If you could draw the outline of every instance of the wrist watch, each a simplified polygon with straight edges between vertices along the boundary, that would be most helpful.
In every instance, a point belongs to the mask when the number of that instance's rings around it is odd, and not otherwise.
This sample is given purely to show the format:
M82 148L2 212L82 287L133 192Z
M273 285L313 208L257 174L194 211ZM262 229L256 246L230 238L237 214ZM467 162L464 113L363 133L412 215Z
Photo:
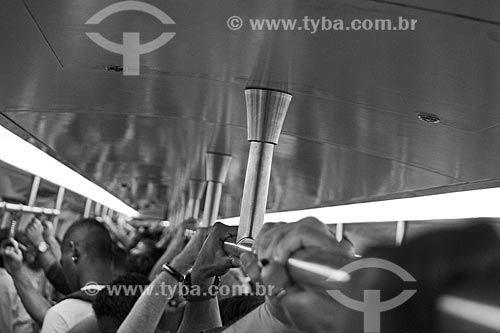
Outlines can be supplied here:
M184 276L172 267L171 267L169 263L167 263L162 266L161 271L167 272L169 274L176 280L180 283L182 283L184 279Z
M45 253L49 248L49 246L47 242L43 241L41 242L40 242L37 248L37 251L40 253Z

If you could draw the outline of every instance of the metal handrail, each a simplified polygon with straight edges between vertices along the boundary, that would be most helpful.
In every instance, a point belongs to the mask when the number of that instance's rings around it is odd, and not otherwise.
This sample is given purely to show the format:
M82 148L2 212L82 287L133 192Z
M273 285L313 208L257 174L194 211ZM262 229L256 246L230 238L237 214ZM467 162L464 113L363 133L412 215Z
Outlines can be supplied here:
M21 204L16 204L5 202L0 202L0 209L4 209L8 211L22 212L38 214L52 215L56 216L60 214L60 210L56 209L39 207L30 206Z

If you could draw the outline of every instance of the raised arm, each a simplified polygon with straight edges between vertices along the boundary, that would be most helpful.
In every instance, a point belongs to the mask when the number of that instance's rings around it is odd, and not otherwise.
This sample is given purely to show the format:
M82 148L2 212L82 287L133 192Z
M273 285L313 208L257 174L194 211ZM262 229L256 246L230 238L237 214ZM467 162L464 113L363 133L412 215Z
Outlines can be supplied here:
M188 297L188 300L181 325L178 332L197 332L216 328L222 326L217 299L217 297L211 297L208 294L209 289L214 283L215 278L225 274L230 268L239 266L239 261L231 258L224 252L223 247L224 240L235 235L237 231L237 227L230 227L218 222L214 225L210 234L205 242L195 263L191 275L191 285L200 291L201 297Z
M163 264L170 262L182 251L185 245L185 229L194 227L196 220L191 218L184 221L175 229L173 238L169 244L167 248L163 254L158 260L151 271L149 277L152 281L160 271Z
M140 239L140 237L137 237L137 233L135 233L130 237L127 235L123 224L127 222L121 221L117 221L116 225L111 218L107 216L103 216L99 218L104 224L107 228L112 238L120 243L128 250L134 247Z
M12 277L18 294L23 304L27 311L37 324L41 325L49 308L53 305L40 294L30 279L28 270L22 263L23 258L22 253L16 241L11 240L11 243L1 249L6 269Z
M172 229L168 227L163 229L162 234L160 238L157 242L155 247L159 249L166 248L173 237L173 231Z
M39 220L35 219L26 227L26 234L29 240L37 250L37 258L47 278L58 291L64 294L70 293L70 289L66 281L59 263L60 255L60 246L50 230L45 230L42 224ZM50 228L50 225L46 224L46 228Z
M166 309L168 301L175 296L176 292L174 288L179 286L179 281L166 271L162 271L148 287L143 293L134 305L131 311L121 325L117 332L120 333L134 333L138 332L149 333L155 332ZM173 260L170 266L177 271L184 271L188 269L181 258Z
M43 227L43 237L48 244L49 245L49 249L52 253L58 262L61 258L61 252L60 245L57 240L55 236L55 230L52 222L47 220L46 221L42 221Z
M42 223L37 219L33 219L30 223L26 228L26 233L27 237L30 242L37 250L37 256L40 263L45 273L56 262L58 262L58 259L54 253L55 252L60 253L60 250L56 251L51 247L55 244L50 244L43 238L44 230ZM59 247L58 243L57 245L58 249Z

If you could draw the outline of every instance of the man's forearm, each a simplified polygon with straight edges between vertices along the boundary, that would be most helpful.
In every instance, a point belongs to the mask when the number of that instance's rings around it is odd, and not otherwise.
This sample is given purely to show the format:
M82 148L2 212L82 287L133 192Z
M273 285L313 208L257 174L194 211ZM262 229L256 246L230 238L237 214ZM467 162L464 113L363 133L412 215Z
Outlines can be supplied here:
M167 272L160 273L155 279L142 294L133 307L129 314L121 325L117 332L118 333L154 332L156 329L165 310L167 302L173 295L174 287L179 283L171 276ZM182 271L184 268L174 262L173 262L171 266L178 271Z
M27 311L37 324L42 325L44 319L47 312L50 308L53 305L39 293L32 282L29 277L29 273L24 265L18 272L13 273L13 278L17 292L23 304Z
M152 280L159 272L163 264L169 262L177 262L175 263L183 268L178 271L182 274L185 274L192 267L207 235L208 235L208 228L204 228L197 230L195 236L191 238L184 248L171 260L168 258L174 253L169 253L165 252L164 257L160 258L155 265L150 274L149 278Z
M50 268L54 263L58 262L58 260L56 256L52 251L52 245L50 244L49 243L50 249L42 253L38 253L37 256L38 261L46 274Z
M108 223L109 230L123 246L124 246L126 250L129 250L136 246L137 244L141 239L140 235L136 233L135 233L131 236L129 236L123 226L112 224L114 223Z
M61 253L60 246L55 237L51 236L45 239L46 241L49 245L49 249L52 254L53 254L54 257L58 262L61 258Z
M223 326L222 325L217 298L213 298L199 302L189 302L187 303L183 319L180 327L177 333L186 332L184 333L204 331ZM197 286L199 290L203 292L208 290L214 282L214 277L201 274L193 267L192 280L193 286Z

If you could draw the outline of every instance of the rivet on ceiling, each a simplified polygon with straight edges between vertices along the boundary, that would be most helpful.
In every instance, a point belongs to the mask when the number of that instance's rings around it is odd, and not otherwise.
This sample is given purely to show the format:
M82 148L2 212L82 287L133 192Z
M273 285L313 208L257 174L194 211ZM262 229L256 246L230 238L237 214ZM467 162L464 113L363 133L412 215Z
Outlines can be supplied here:
M419 113L417 117L422 121L429 123L435 124L440 123L440 117L434 114L424 113Z
M124 67L119 65L109 65L104 68L108 71L122 72L124 71Z

